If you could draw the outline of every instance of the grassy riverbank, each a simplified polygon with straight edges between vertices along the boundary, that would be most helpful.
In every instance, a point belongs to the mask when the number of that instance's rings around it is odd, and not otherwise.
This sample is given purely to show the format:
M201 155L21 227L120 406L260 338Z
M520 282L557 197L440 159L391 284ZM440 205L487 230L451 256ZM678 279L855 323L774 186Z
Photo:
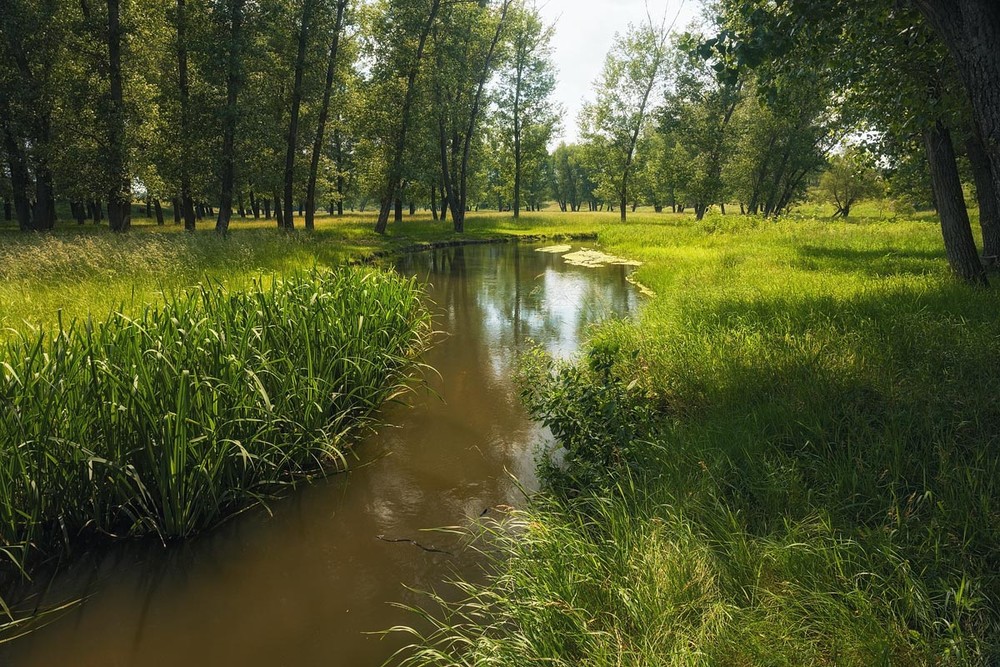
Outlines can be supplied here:
M606 225L599 236L606 251L645 261L637 277L657 293L637 323L610 323L596 332L585 359L568 367L534 356L525 363L526 399L568 449L566 469L548 471L549 490L530 510L514 514L494 535L497 570L491 586L466 586L468 604L449 608L438 633L413 654L413 664L522 665L855 664L994 664L998 657L1000 502L1000 292L971 290L952 279L942 258L940 231L930 222L711 219L702 225L643 216L628 226Z
M415 659L422 662L511 665L792 664L977 664L996 658L999 581L993 565L1000 548L998 433L1000 429L998 292L970 290L950 278L934 220L768 221L715 217L696 225L691 217L641 213L622 226L613 214L528 214L516 223L504 215L474 215L463 238L421 216L375 236L368 216L321 220L316 233L283 234L260 223L239 223L227 239L142 226L126 237L70 228L42 238L0 231L0 324L8 328L6 357L29 357L21 336L35 323L51 331L59 320L120 310L133 316L206 279L221 282L230 295L254 290L255 278L296 274L422 243L516 235L598 234L605 250L646 262L636 277L657 293L637 323L611 323L597 330L586 358L576 366L556 367L536 356L524 364L529 403L569 448L567 469L548 471L549 491L497 533L497 576L491 587L469 587L470 604L455 609ZM103 531L129 531L131 513L107 513ZM151 397L149 415L169 412L170 392ZM105 486L114 494L137 480L122 467L122 478ZM147 326L111 317L123 337ZM89 487L80 475L66 484L68 498ZM83 411L99 424L109 413ZM153 364L139 353L122 361ZM215 312L203 324L210 337ZM47 384L34 386L39 403ZM357 313L376 306L358 301ZM298 341L306 328L286 333ZM59 526L57 511L45 525Z
M374 254L402 249L415 244L464 239L487 239L510 236L595 233L603 220L593 215L579 218L546 214L526 215L517 223L508 215L478 214L469 220L466 234L455 235L450 223L433 223L425 213L390 226L385 237L373 233L374 216L358 213L341 218L319 217L316 232L283 233L273 227L273 221L235 221L227 238L218 238L207 221L195 234L186 234L176 225L158 227L137 221L131 234L118 237L99 227L66 225L47 235L24 234L11 228L0 228L0 329L30 325L52 326L60 309L64 318L121 309L136 309L163 299L208 278L236 287L249 285L256 275L307 271L316 266L337 266Z

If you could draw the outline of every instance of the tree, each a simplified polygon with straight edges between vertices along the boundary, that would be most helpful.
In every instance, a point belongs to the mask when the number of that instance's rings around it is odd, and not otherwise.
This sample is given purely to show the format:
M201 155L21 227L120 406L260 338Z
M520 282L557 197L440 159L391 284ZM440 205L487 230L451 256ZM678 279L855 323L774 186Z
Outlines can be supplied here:
M651 21L641 28L630 25L627 35L616 35L616 42L607 56L602 75L596 84L597 100L585 105L581 113L581 133L594 148L601 186L607 193L614 193L620 205L620 215L622 222L627 219L626 209L633 177L633 165L637 143L648 121L650 108L656 87L660 84L665 54L665 43L669 33L661 26L658 30Z
M890 0L854 4L845 0L788 0L777 5L760 0L722 0L724 23L718 37L706 42L702 47L733 67L754 68L767 90L783 77L807 71L825 80L827 91L840 102L840 113L882 134L901 146L919 137L926 153L948 258L954 273L971 284L985 284L985 275L977 253L965 209L954 204L964 199L955 164L943 164L955 158L950 129L960 124L965 97L955 92L956 78L940 45L919 15ZM962 0L967 5L977 4L972 0Z
M547 146L558 119L550 98L555 87L555 68L551 58L553 26L544 26L536 6L528 7L522 0L511 11L510 31L511 35L510 56L501 71L497 101L497 112L501 127L510 138L509 143L512 147L512 201L513 217L518 218L521 211L525 163L533 163L536 169L541 169L541 156L547 154Z
M391 208L401 186L404 154L406 148L414 102L418 93L416 84L428 39L435 24L442 5L442 0L430 0L430 6L423 0L391 3L382 12L381 26L388 39L382 41L391 47L376 53L376 75L390 82L405 76L405 83L402 92L386 86L393 94L387 95L380 100L395 110L395 102L401 92L402 103L396 112L387 115L396 126L387 128L385 140L390 149L386 161L386 171L382 190L379 215L375 227L376 233L385 233ZM417 38L415 48L411 44L413 36Z
M993 0L912 0L914 4L937 34L952 56L971 103L972 115L976 122L979 137L991 165L994 197L1000 197L1000 47L1000 4ZM995 257L994 248L987 253Z
M348 0L336 0L336 15L328 58L324 93L314 140L306 196L306 212L305 225L307 229L313 229L315 207L316 189L320 160L324 147L326 126L328 117L334 81L336 74L341 33L343 29L345 13L347 8Z
M484 104L483 100L486 86L494 72L495 59L505 27L512 0L500 0L497 7L489 3L448 6L441 29L434 34L435 64L433 88L438 125L439 151L442 177L455 232L463 232L469 192L470 160Z
M877 196L883 191L879 176L864 154L856 148L850 147L844 153L831 157L829 169L821 176L819 187L825 199L837 207L834 217L849 217L853 205L861 200Z
M241 59L243 35L244 6L247 0L225 0L229 32L227 48L228 52L226 74L226 106L224 112L222 155L222 169L221 192L216 230L220 235L228 232L232 209L236 164L235 145L238 117L238 109L237 105L242 82L242 72Z

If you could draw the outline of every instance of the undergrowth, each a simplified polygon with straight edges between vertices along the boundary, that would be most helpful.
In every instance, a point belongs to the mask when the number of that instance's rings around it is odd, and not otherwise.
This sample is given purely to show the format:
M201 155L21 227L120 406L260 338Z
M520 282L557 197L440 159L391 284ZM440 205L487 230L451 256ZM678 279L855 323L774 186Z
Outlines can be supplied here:
M212 282L135 313L61 322L54 332L25 329L14 331L0 345L0 550L0 578L9 585L44 560L67 551L86 538L156 535L165 540L191 535L304 476L338 468L354 435L368 424L377 408L400 392L427 333L428 321L417 282L372 269L339 269L257 281L237 291Z
M403 659L408 664L517 665L664 665L715 664L988 665L1000 660L1000 481L1000 321L1000 296L961 285L948 274L936 228L924 222L787 220L776 222L726 217L698 225L669 221L605 227L600 238L608 251L645 261L636 277L658 294L636 322L609 322L596 332L583 358L567 365L534 353L525 361L525 399L565 448L560 465L544 464L546 491L528 508L489 528L482 544L493 554L489 584L459 583L466 601L425 612L436 630L418 636Z

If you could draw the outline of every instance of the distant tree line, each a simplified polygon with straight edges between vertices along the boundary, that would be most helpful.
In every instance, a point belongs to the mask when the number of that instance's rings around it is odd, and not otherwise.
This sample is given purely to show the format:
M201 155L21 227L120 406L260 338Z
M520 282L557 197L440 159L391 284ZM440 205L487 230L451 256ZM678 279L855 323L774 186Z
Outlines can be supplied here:
M622 218L640 206L691 212L700 220L711 207L737 206L744 214L774 216L785 212L818 184L845 218L858 198L872 195L873 174L887 183L891 197L939 209L950 263L969 282L986 282L963 197L962 183L971 183L978 201L986 261L1000 257L1000 47L1000 5L990 0L871 0L714 0L706 5L704 28L682 33L652 19L618 34L578 121L580 142L549 150L562 112L553 102L552 28L528 0L0 0L0 188L5 216L27 230L50 230L59 210L125 231L136 199L145 199L146 214L163 223L166 209L190 230L209 215L224 234L232 216L273 219L280 228L313 227L315 211L377 210L377 231L421 207L462 231L467 211L485 206L517 215L554 201L563 211L618 210Z
M547 163L547 149L557 118L549 98L555 82L550 43L551 31L528 0L453 2L429 0L0 0L0 189L5 217L26 230L51 230L60 211L80 223L105 221L116 231L128 230L136 201L146 200L146 214L165 224L165 209L172 210L174 221L194 230L209 215L224 234L233 216L273 219L280 228L294 228L297 215L309 229L319 208L342 214L345 207L381 210L379 224L402 216L403 203L428 205L461 228L466 210L496 195L515 208L538 206L544 196L536 175Z

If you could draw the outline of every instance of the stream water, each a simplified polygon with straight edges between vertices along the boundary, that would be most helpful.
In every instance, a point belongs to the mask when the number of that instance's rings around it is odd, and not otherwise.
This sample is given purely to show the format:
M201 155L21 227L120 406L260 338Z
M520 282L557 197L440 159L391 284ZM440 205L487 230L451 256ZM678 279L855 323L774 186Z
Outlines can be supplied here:
M414 623L414 617L389 603L419 604L425 599L410 589L447 591L445 581L456 575L477 577L476 556L455 536L425 529L468 524L494 505L524 503L519 486L534 487L534 454L547 433L522 408L511 376L517 350L532 341L561 356L573 354L591 324L609 316L626 316L637 309L637 292L627 281L628 267L585 268L566 265L558 255L536 252L533 245L504 244L449 248L404 256L396 269L427 282L437 330L445 332L423 360L439 372L404 405L388 406L384 417L390 425L361 444L351 472L308 485L264 510L254 509L197 539L163 548L160 544L130 544L76 559L55 580L38 603L44 606L79 597L86 600L43 628L0 648L0 664L13 666L298 665L379 665L407 641L401 636L372 634L399 623ZM430 552L406 540L454 554Z

